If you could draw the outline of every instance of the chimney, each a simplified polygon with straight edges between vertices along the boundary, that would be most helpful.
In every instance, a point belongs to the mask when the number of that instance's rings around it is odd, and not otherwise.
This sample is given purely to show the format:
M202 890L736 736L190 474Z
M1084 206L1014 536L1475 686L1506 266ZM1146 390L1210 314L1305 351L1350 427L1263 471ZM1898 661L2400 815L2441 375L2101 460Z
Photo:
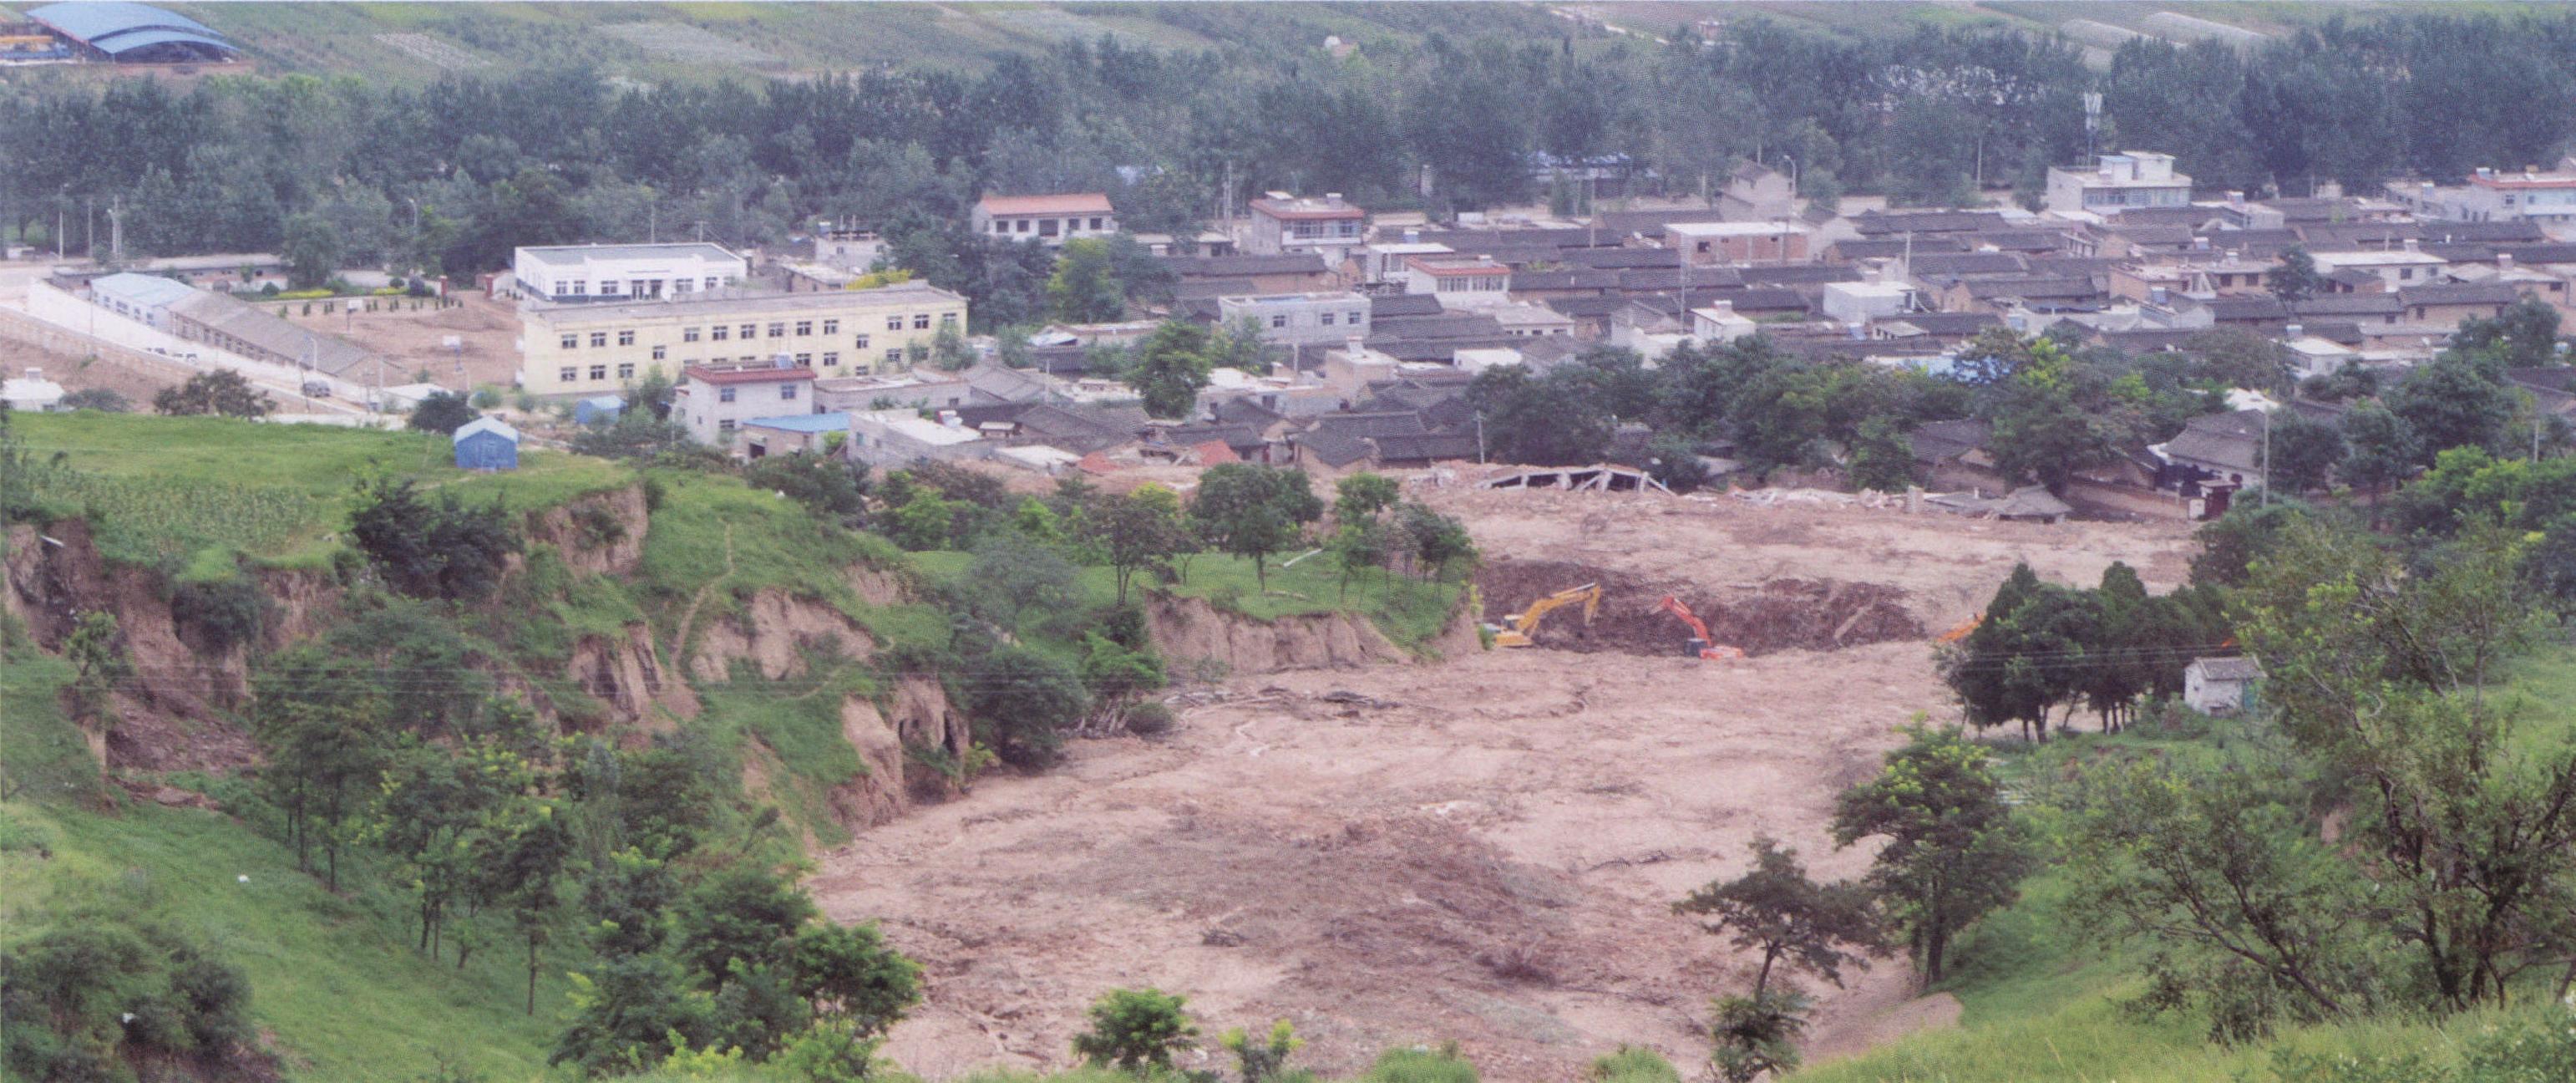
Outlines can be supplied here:
M1729 299L1710 299L1704 307L1717 317L1730 317L1734 315L1733 302Z
M2197 251L2207 251L2211 248L2210 238L2204 235L2195 235L2192 239L2192 250Z
M1403 232L1403 241L1407 244L1416 244L1420 243L1421 234L1419 228L1406 228Z
M2226 263L2232 265L2239 262L2241 253L2239 249L2230 248L2225 251L2224 258Z
M2150 287L2150 303L2160 307L2167 306L2169 294L2167 287L2159 285Z
M1354 333L1346 338L1345 348L1348 359L1353 362L1358 362L1363 358L1365 349L1363 337Z
M1863 284L1879 284L1882 280L1883 273L1881 265L1874 263L1864 263L1861 268L1862 280Z
M1343 206L1344 198L1343 194L1338 192L1328 192L1324 198L1327 205L1334 208L1339 208Z
M962 421L959 413L952 409L943 409L938 412L938 420L942 426L950 428L962 428Z
M2403 239L2403 251L2410 253L2414 253L2418 251L2418 239L2411 237Z
M1850 339L1858 341L1865 339L1866 324L1861 321L1850 321L1846 325Z
M43 370L39 367L30 366L25 371L27 379L33 381L42 380L43 376Z
M2287 341L2294 341L2302 337L2304 333L2304 328L2302 324L2290 323L2284 326L2283 338Z
M2496 258L2496 266L2500 272L2510 272L2514 267L2514 256L2510 253L2499 252Z
M2227 190L2226 195L2228 205L2234 208L2242 208L2245 204L2244 193L2240 190Z

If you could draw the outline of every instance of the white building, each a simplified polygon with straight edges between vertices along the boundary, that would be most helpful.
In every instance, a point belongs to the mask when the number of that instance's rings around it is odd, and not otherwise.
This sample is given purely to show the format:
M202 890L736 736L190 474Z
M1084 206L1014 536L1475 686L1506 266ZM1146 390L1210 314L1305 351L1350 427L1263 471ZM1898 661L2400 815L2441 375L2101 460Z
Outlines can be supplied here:
M1824 315L1842 324L1867 324L1913 311L1917 308L1916 289L1904 283L1879 281L1826 283L1823 290L1821 308Z
M1328 265L1338 265L1362 245L1368 218L1366 210L1345 201L1341 193L1328 193L1322 197L1298 197L1275 191L1247 203L1248 220L1241 246L1245 252L1264 255L1322 253Z
M686 366L672 398L672 413L698 443L730 448L741 425L748 420L814 412L815 369L801 366L751 363L747 364L695 364Z
M851 416L851 438L848 443L849 456L879 468L899 468L920 460L958 460L984 457L987 447L976 430L963 426L955 411L941 410L938 421L923 418L913 411L900 409L859 412Z
M2470 222L2529 220L2548 226L2576 224L2576 170L2509 172L2480 167L2461 187L2438 187L2427 181L2419 185L2391 184L2391 194L2410 206L2418 216L2430 219Z
M190 285L165 277L127 272L120 272L93 280L90 284L92 301L121 315L157 329L170 330L169 313L171 306L194 296L199 292Z
M1367 298L1355 292L1317 292L1218 297L1217 302L1221 326L1230 328L1249 318L1256 326L1263 342L1293 346L1343 341L1353 335L1367 335L1369 328L1370 304Z
M979 235L1010 241L1038 240L1047 247L1057 247L1071 239L1115 235L1119 229L1109 197L1099 192L1022 196L984 196L971 211L971 229Z
M1489 256L1480 255L1474 258L1409 256L1405 261L1406 294L1437 296L1444 308L1469 306L1499 305L1507 302L1512 272L1510 266L1495 261Z
M712 291L744 281L750 272L745 259L715 244L691 243L520 247L514 252L513 273L521 297L563 304L649 300Z
M2387 292L2441 281L2448 259L2421 251L2415 238L2402 239L2400 248L2368 251L2334 251L2312 253L2311 258L2319 274L2331 277L2342 270L2378 277Z
M1364 247L1360 262L1360 269L1364 281L1372 283L1395 281L1406 278L1406 258L1416 256L1435 258L1454 254L1454 249L1443 243L1408 241L1372 243Z
M2112 214L2133 207L2180 207L2190 204L2192 177L2175 172L2173 155L2146 151L2129 151L2099 156L2094 170L2055 167L2049 168L2044 206L2049 211Z
M1716 300L1705 306L1694 308L1690 311L1691 337L1703 344L1727 343L1757 334L1759 326L1756 322L1734 311L1732 301Z
M64 408L60 405L67 392L61 385L44 378L41 368L29 367L23 377L0 381L0 398L4 398L11 410L39 413L58 412Z
M2196 659L2186 667L2184 698L2187 705L2206 714L2233 714L2252 705L2255 685L2265 674L2255 659L2240 657L2213 657Z

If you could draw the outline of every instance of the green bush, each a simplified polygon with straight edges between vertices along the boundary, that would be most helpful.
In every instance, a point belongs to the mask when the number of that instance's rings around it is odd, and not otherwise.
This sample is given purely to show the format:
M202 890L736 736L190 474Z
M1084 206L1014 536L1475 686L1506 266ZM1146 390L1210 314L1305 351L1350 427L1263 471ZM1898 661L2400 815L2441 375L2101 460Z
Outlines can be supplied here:
M86 914L76 920L66 920L11 948L0 964L0 1016L10 1021L0 1041L7 1065L17 1077L35 1080L130 1079L132 1064L186 1056L217 1064L245 1055L254 1031L245 1013L250 992L243 974L165 928Z
M1389 1050L1360 1078L1359 1083L1479 1083L1479 1076L1473 1065L1460 1057L1454 1043L1436 1051L1422 1048Z
M229 578L220 580L183 582L174 587L171 602L173 620L193 647L208 653L223 653L237 645L255 642L262 632L268 600L255 581L244 578Z

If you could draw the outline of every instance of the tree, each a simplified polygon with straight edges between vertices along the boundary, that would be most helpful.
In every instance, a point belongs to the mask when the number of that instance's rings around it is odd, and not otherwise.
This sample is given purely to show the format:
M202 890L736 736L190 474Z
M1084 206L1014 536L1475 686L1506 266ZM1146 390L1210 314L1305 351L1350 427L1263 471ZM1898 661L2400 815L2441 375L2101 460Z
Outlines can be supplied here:
M2348 452L2344 437L2336 426L2311 420L2293 411L2275 411L2270 422L2268 483L2282 491L2295 494L2324 488Z
M938 489L925 485L899 486L891 483L888 487L889 498L898 490L909 495L888 512L883 528L888 537L904 549L919 551L945 548L949 543L958 503L944 499ZM888 481L904 476L896 472Z
M329 219L317 214L297 214L286 219L281 253L288 263L290 285L298 290L320 288L338 274L343 256L343 246L340 232Z
M1177 321L1166 321L1138 347L1135 359L1125 373L1125 381L1139 393L1148 416L1171 419L1184 419L1192 415L1198 391L1207 385L1213 366L1210 334L1205 328Z
M1886 492L1901 492L1913 485L1914 458L1909 439L1893 418L1881 415L1862 423L1848 453L1849 479L1854 488Z
M2183 348L2199 358L2196 376L2232 387L2264 391L2276 390L2283 386L2287 374L2278 344L2265 336L2241 327L2223 326L2199 332L2184 341Z
M2477 447L2501 454L2511 449L2510 423L2517 407L2517 394L2503 383L2499 370L2457 349L2444 351L2433 363L2413 371L2400 386L2383 398L2390 411L2405 421L2422 449L2417 463L2428 467L2439 452L2456 447Z
M1907 933L1912 955L1926 984L1938 984L1948 973L1948 947L1957 933L1991 910L2012 901L2027 858L1984 750L1964 740L1956 729L1931 729L1918 724L1907 729L1908 744L1888 754L1879 777L1845 791L1837 799L1832 833L1839 848L1872 836L1886 837L1866 881L1895 923Z
M1408 501L1397 508L1396 529L1417 572L1428 577L1441 577L1460 564L1471 568L1481 556L1463 523L1454 517L1443 514L1418 501Z
M659 1063L681 1043L703 1043L711 1035L712 997L693 987L682 967L665 954L646 952L602 956L586 969L572 975L571 1020L549 1057L549 1064L569 1064L586 1076L606 1075Z
M1090 710L1090 698L1078 673L1070 666L1032 648L1013 645L997 649L970 665L965 706L974 720L977 735L1002 761L1025 768L1043 767L1053 762L1061 749L1064 734L1079 725Z
M116 615L105 610L92 610L81 614L64 643L64 655L74 666L74 678L70 686L79 721L92 723L106 707L112 694L133 675L133 667L124 649Z
M1373 472L1360 471L1337 480L1335 487L1334 517L1337 523L1348 524L1359 520L1376 518L1380 512L1397 504L1401 497L1400 485L1393 479Z
M1808 970L1840 988L1842 966L1867 964L1863 954L1885 954L1873 903L1866 889L1850 884L1820 885L1809 879L1794 850L1784 850L1768 835L1753 839L1754 868L1731 881L1711 881L1672 906L1676 912L1704 917L1703 928L1713 935L1726 935L1737 949L1757 949L1762 957L1752 998L1765 998L1774 967L1782 961Z
M1276 1020L1264 1039L1256 1041L1242 1027L1229 1030L1220 1037L1220 1046L1236 1055L1241 1083L1271 1083L1311 1077L1307 1072L1290 1073L1286 1068L1287 1059L1304 1043L1296 1037L1289 1019Z
M2411 425L2376 400L2358 403L2342 420L2341 431L2349 450L2340 473L2351 484L2369 493L2374 525L2378 512L2379 497L2394 485L2412 476L2426 457Z
M1201 478L1200 489L1189 505L1189 518L1203 538L1225 552L1254 560L1260 588L1266 590L1266 557L1299 542L1304 526L1322 515L1322 502L1312 493L1310 477L1301 471L1246 463L1226 463L1206 470Z
M1139 571L1164 564L1191 542L1178 496L1169 489L1156 485L1144 485L1122 496L1111 497L1102 504L1095 526L1113 571L1117 605L1126 605L1130 583Z
M2014 481L2033 480L2062 495L2076 471L2108 460L2114 454L2108 436L2096 422L2094 415L2076 403L2072 363L2045 339L2030 344L2030 358L2009 379L1994 419L1991 440L1997 470Z
M794 962L798 992L809 1001L816 1019L831 1022L864 1039L881 1035L921 1001L921 967L886 944L875 924L843 925L826 921L806 924L795 937Z
M440 391L424 396L409 415L408 429L452 436L459 428L477 419L481 415L471 404L469 395L463 392Z
M256 1058L238 1056L250 1050L257 1034L248 1012L251 987L242 972L169 928L119 915L91 912L72 915L10 945L0 960L0 1010L11 1022L0 1034L0 1049L14 1079L63 1080L133 1078L132 1065L188 1061L209 1072L258 1074Z
M1058 319L1070 323L1104 323L1122 319L1125 309L1125 291L1115 274L1107 240L1099 238L1075 238L1063 244L1045 288L1051 312Z
M2324 281L2312 257L2303 245L2293 244L2279 254L2279 264L2264 274L2265 286L2276 298L2285 303L2296 303L2310 299L2322 288Z
M1136 989L1113 989L1096 1000L1087 1011L1091 1029L1073 1038L1072 1051L1090 1064L1137 1074L1172 1069L1172 1055L1198 1035L1197 1027L1184 1010L1185 998L1150 988Z
M1494 460L1535 465L1569 465L1597 462L1607 450L1616 424L1607 404L1596 396L1570 393L1571 376L1532 377L1523 366L1498 366L1479 374L1469 386L1466 400L1482 420L1485 444Z
M1751 996L1725 996L1712 1000L1711 1036L1713 1043L1711 1067L1719 1078L1730 1083L1749 1083L1768 1074L1776 1077L1794 1071L1802 1061L1795 1042L1804 1031L1811 1000L1799 992L1783 990Z
M297 852L299 867L310 872L310 844L319 841L326 856L326 889L336 892L340 852L356 837L355 822L376 788L392 749L388 711L371 669L356 660L337 657L309 644L283 653L254 677L252 726L268 761L260 777L263 786L287 815L287 828Z
M1383 568L1388 561L1391 551L1388 529L1382 521L1372 517L1342 523L1326 545L1340 571L1340 596L1346 600L1348 584L1353 577L1373 568Z
M799 932L817 913L811 898L792 881L759 866L746 864L715 872L688 892L674 912L672 946L676 958L711 988L732 981L743 967L785 966L793 961Z
M2471 317L2462 320L2451 344L2464 352L2498 357L2507 367L2541 367L2559 363L2563 359L2557 352L2560 316L2554 307L2526 291L2494 318Z
M508 557L521 551L522 542L498 496L487 507L468 507L452 492L441 492L435 502L422 500L411 481L379 478L358 488L358 506L351 513L350 536L394 589L414 597L472 601L496 588Z
M236 370L216 369L193 375L179 387L162 389L153 399L156 413L173 416L214 415L243 418L261 418L275 409L275 402L267 393L253 386Z

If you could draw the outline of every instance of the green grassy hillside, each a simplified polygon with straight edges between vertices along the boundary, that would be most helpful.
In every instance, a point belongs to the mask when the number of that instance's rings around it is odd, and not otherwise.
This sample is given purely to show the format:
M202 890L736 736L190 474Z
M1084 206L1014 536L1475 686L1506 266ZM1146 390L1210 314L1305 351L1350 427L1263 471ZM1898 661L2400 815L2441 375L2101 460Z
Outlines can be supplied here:
M2543 996L2528 996L2517 1010L2484 1011L2444 1020L2389 1018L2288 1029L2267 1042L2235 1047L2212 1044L2202 1021L2170 1015L2146 1018L2122 1006L2145 989L2137 975L2138 952L2094 937L2064 907L2070 884L2059 874L2045 873L2025 883L2019 903L1986 919L1960 944L1956 957L1968 961L1942 988L1958 997L1963 1007L1959 1029L1912 1036L1862 1056L1810 1068L1793 1076L1802 1083L2034 1083L2085 1080L2125 1083L2190 1083L2232 1079L2271 1083L2280 1057L2302 1054L2357 1056L2425 1053L2438 1065L2454 1062L2463 1043L2496 1028L2564 1014ZM2576 731L2576 647L2560 646L2519 663L2510 685L2535 711L2527 739L2563 740ZM2004 746L2013 772L2026 783L2064 775L2074 762L2114 755L2192 756L2203 748L2196 741L2081 735L2032 751Z

